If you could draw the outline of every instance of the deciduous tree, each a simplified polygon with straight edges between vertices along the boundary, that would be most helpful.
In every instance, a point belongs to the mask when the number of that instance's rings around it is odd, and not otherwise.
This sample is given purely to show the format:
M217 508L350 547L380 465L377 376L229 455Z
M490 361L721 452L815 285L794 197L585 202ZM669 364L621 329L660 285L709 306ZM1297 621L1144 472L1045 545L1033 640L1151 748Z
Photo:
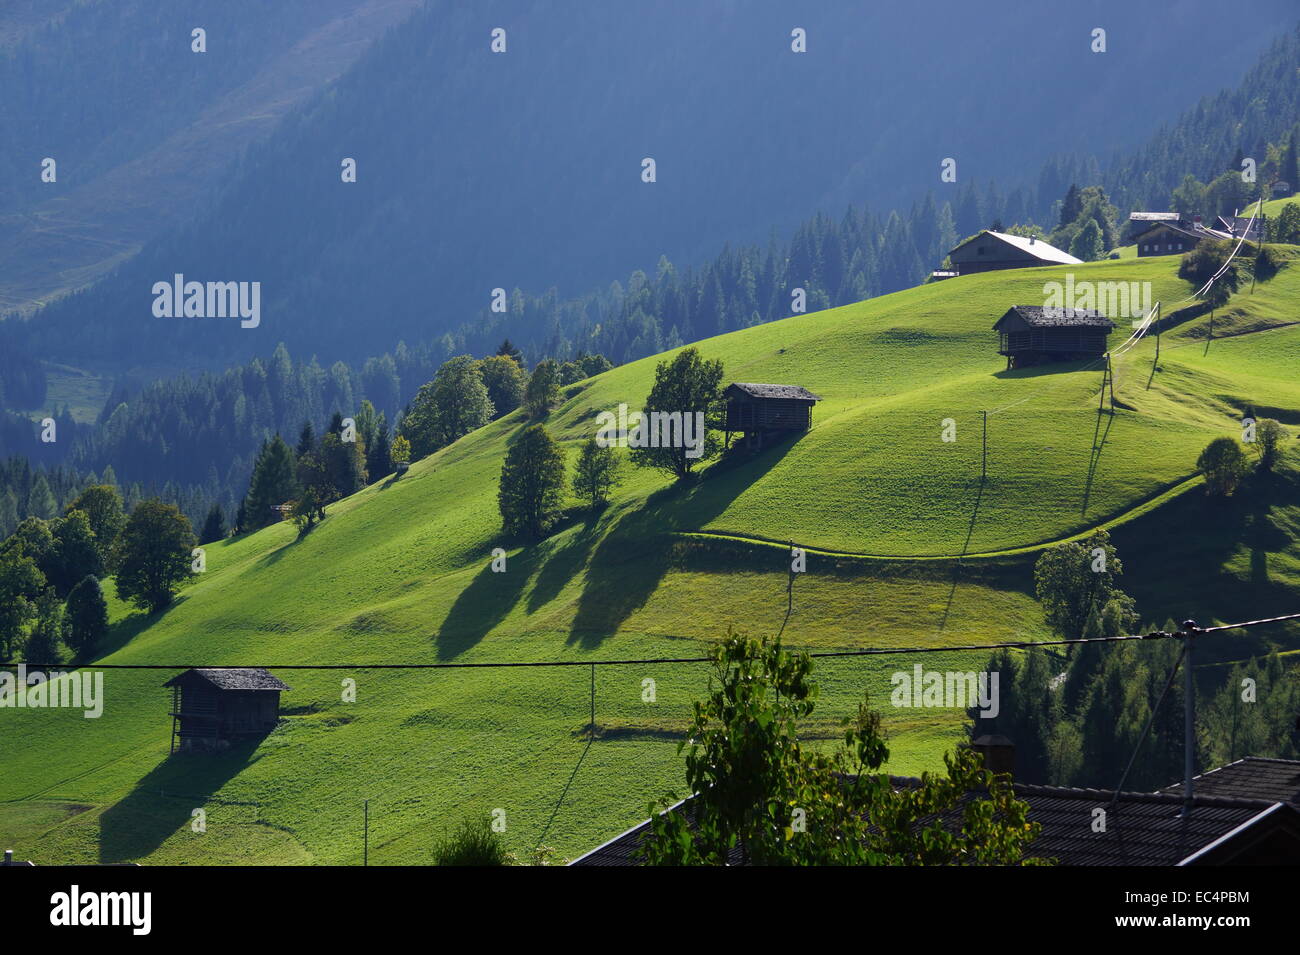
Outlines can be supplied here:
M143 501L135 507L127 521L118 542L116 586L119 597L151 612L157 612L170 604L180 584L191 575L192 550L197 545L190 523L175 507L155 498Z

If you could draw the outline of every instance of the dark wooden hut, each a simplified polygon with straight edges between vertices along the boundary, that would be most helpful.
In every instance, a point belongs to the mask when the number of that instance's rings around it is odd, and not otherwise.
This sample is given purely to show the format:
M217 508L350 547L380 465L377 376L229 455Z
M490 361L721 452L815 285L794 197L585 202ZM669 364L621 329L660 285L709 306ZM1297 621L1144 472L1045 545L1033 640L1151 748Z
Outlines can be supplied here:
M229 746L232 741L263 736L270 732L277 724L280 692L291 689L265 669L227 668L200 668L187 670L163 685L173 689L173 723L171 751L190 749L220 749Z
M731 432L743 432L752 447L761 447L765 436L783 432L806 431L811 427L812 406L822 398L802 387L794 385L747 383L733 383L723 392L726 403L725 429L729 436Z
M1113 322L1095 310L1090 310L1033 306L1013 306L992 326L1000 335L1000 354L1007 356L1007 368L1022 367L1053 361L1070 361L1098 357L1105 354L1108 335L1115 326Z

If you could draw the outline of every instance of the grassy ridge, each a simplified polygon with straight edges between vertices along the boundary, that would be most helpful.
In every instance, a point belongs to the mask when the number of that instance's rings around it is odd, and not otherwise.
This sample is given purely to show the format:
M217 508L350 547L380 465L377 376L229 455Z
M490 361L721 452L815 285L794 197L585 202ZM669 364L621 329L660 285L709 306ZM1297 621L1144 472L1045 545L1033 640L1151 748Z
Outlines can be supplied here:
M696 656L725 630L784 631L789 642L817 650L918 645L945 647L1045 635L1031 591L1034 548L1114 519L1130 588L1147 616L1231 617L1244 603L1280 605L1300 593L1297 498L1293 477L1217 510L1198 490L1158 497L1189 478L1197 452L1213 436L1237 433L1242 406L1300 423L1300 325L1300 271L1294 265L1219 310L1211 340L1208 315L1165 329L1154 374L1154 342L1142 342L1117 363L1117 412L1098 415L1096 367L1005 372L990 325L1009 305L1042 302L1044 281L1064 279L1060 268L969 276L703 341L701 352L725 360L727 380L799 383L822 395L812 431L798 440L718 467L700 483L679 490L654 473L634 472L602 515L575 519L540 545L510 547L506 574L487 567L498 538L495 487L505 447L521 424L516 413L331 508L328 519L303 540L287 525L209 547L206 571L167 613L150 620L118 604L105 663L232 664L520 662ZM603 667L596 672L596 738L589 741L591 668L406 671L285 671L284 723L256 749L168 760L168 671L108 671L106 713L98 722L64 711L3 711L0 738L0 840L35 859L168 862L359 862L361 799L371 799L371 862L427 862L430 843L468 810L505 809L508 844L521 855L541 841L574 856L642 818L648 801L681 782L675 745L708 678L701 664ZM656 361L647 359L571 387L548 423L572 459L599 411L644 400ZM913 661L890 656L819 661L823 697L813 734L830 736L864 690L886 701L891 672ZM933 767L956 737L957 713L885 709L899 773ZM1075 268L1077 281L1149 281L1163 303L1186 297L1173 257L1096 263ZM812 554L787 620L788 556L759 538L877 559ZM979 669L985 654L953 651L923 658L929 669ZM980 484L981 418L990 409L988 479ZM189 830L194 808L206 808L208 833ZM357 679L357 702L342 703L340 681ZM940 441L943 419L956 421L958 441ZM656 701L643 701L644 680L655 680Z

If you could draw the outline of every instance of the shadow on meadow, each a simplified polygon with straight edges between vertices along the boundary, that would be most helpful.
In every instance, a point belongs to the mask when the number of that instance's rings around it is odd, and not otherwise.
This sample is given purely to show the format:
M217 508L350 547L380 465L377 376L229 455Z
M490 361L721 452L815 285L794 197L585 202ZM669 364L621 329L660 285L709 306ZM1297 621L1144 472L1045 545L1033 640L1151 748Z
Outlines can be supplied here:
M1285 567L1296 563L1300 510L1300 471L1286 463L1273 475L1253 475L1229 498L1209 497L1202 488L1192 489L1150 513L1114 529L1111 535L1126 569L1118 584L1137 599L1137 609L1143 621L1158 623L1196 619L1203 627L1213 622L1264 618L1300 610L1295 580L1286 578ZM1204 662L1238 659L1268 651L1285 631L1279 628L1264 628L1205 639ZM1244 575L1230 569L1234 560L1247 562ZM1277 571L1272 566L1274 555L1287 555Z
M508 558L506 573L494 572L488 562L457 597L434 637L439 660L452 660L476 645L514 610L532 582L525 610L531 614L547 606L576 576L583 575L583 588L568 641L592 648L614 633L628 616L647 601L669 568L672 543L666 532L701 526L723 511L738 495L772 468L794 444L788 440L752 458L736 449L687 482L674 483L651 494L640 508L610 506L598 512L575 510L568 512L547 539Z
M104 658L123 648L145 630L159 622L164 616L185 602L188 598L186 594L182 593L176 596L168 607L154 613L139 609L134 610L125 617L111 624L105 637L94 647L89 655L76 661L76 666L89 666L92 661ZM109 585L105 582L105 590Z
M194 753L178 753L164 760L139 781L133 791L100 815L99 862L116 863L138 860L155 851L171 836L193 822L192 810L207 807L212 795L250 764L260 740L249 740L218 754Z
M626 510L612 520L608 532L599 538L585 563L583 588L567 642L591 649L616 633L625 621L648 601L674 563L676 547L670 532L702 528L781 461L797 441L797 437L772 446L753 456L735 446L698 477L686 482L676 482L651 494L640 509Z

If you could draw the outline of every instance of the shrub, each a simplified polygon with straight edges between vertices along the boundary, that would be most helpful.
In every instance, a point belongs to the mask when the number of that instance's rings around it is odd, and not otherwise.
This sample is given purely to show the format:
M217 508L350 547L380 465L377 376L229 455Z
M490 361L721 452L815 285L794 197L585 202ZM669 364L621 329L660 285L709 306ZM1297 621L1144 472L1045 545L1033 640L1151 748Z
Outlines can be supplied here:
M480 817L471 816L462 821L458 829L435 844L433 850L434 864L440 866L503 866L507 864L507 853L498 833L494 832L486 821Z
M1283 440L1288 437L1288 433L1277 420L1269 418L1258 420L1256 427L1256 436L1255 447L1259 456L1259 469L1264 472L1272 471L1281 453Z
M1221 437L1210 442L1197 459L1197 469L1204 475L1208 494L1225 497L1231 496L1248 470L1247 459L1240 443L1233 438Z

